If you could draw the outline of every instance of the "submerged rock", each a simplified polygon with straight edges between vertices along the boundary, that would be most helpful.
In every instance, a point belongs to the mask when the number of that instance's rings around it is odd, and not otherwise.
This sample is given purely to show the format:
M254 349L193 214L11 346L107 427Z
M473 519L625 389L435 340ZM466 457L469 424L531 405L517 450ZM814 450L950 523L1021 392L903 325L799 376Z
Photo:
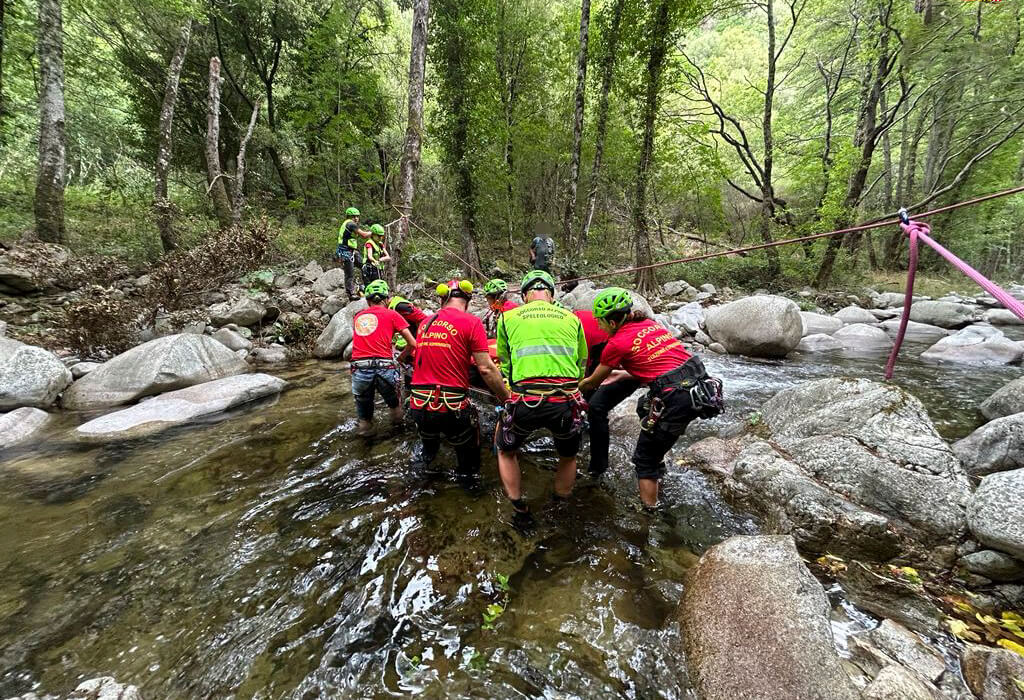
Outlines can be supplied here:
M792 301L780 296L764 295L745 298L706 310L705 324L708 335L723 346L729 353L740 354L755 357L783 357L796 348L803 334L803 323L798 306Z
M966 471L972 475L981 476L997 472L1024 468L1024 412L996 419L982 426L966 437L953 444L953 449L963 464Z
M1006 337L1002 332L992 326L974 325L963 329L952 335L942 339L922 353L921 358L932 361L987 365L1000 365L1016 363L1024 356L1024 348Z
M0 338L0 411L23 407L46 408L53 404L59 395L72 382L72 374L57 357L45 349L25 344L12 339Z
M761 516L768 531L793 534L801 549L886 560L900 553L925 558L948 555L936 545L958 542L966 528L965 507L970 495L967 477L955 455L937 433L921 403L901 389L866 380L823 379L783 390L763 405L760 422L749 434L723 441L727 446L709 452L695 445L688 451L699 468L719 477L728 496Z
M829 621L830 606L820 583L810 574L789 537L768 536L750 537L736 536L710 548L691 571L677 615L683 631L685 655L698 695L706 700L732 700L744 698L855 700L859 695L843 669L835 649Z
M1024 412L1024 376L1001 387L980 405L981 412L990 420L1018 413Z
M248 369L245 362L225 346L208 336L189 334L178 334L155 339L116 356L76 382L65 392L62 401L65 408L77 410L108 407L128 403L143 397L190 386L242 373Z
M10 447L28 440L41 430L51 418L47 413L37 408L29 407L21 407L10 412L0 415L0 449Z
M318 358L334 358L342 355L347 345L351 342L353 335L353 319L356 313L369 307L366 299L360 299L349 304L335 314L317 339L313 352L314 356Z
M129 439L155 433L177 424L185 423L200 417L215 414L243 404L281 392L286 384L284 380L265 374L245 374L225 378L166 393L137 405L96 418L78 427L74 434L80 439L91 442Z
M1010 554L1018 558L1024 559L1024 518L1020 517L1024 510L1024 469L997 473L985 477L971 499L968 509L968 520L971 531L979 541L993 548Z
M812 335L825 334L830 335L844 326L844 322L838 318L812 312L807 312L801 311L800 314L802 320L804 337Z

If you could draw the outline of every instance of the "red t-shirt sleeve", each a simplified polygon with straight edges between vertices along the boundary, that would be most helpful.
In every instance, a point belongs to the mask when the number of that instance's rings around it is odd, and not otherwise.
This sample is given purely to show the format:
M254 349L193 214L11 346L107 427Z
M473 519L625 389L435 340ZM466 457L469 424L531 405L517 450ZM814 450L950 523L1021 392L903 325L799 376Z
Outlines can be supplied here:
M467 339L467 344L471 353L480 352L489 352L489 345L485 330L482 321L476 317L472 317L472 319Z
M613 368L617 368L621 366L622 361L628 352L628 347L620 342L618 338L612 337L606 344L601 354L600 363Z
M395 333L400 333L401 331L409 328L409 324L400 314L393 310L388 309L388 317L391 321Z

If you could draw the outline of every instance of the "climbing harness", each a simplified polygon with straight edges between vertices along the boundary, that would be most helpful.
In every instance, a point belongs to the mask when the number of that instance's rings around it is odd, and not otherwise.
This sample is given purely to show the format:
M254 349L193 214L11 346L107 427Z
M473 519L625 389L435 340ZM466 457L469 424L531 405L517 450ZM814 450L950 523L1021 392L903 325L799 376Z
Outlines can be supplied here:
M468 394L468 390L454 387L447 387L440 385L413 385L411 389L410 404L411 408L439 411L443 408L453 413L464 409L471 403Z
M638 414L641 419L641 428L648 432L653 431L661 419L665 409L665 399L675 391L682 391L688 394L691 407L701 419L712 419L725 411L723 384L720 379L710 376L699 357L694 356L678 367L654 379L649 386L649 391L638 406Z
M887 380L892 378L897 357L903 342L913 301L913 291L918 261L918 242L923 242L980 286L1020 319L1024 321L1024 305L1000 287L930 237L930 227L925 223L910 219L906 208L899 211L899 225L909 239L909 257L908 272L903 309L896 338L886 365L885 376Z
M366 358L364 359L354 360L350 362L350 371L362 370L363 369L382 370L393 369L397 371L399 368L398 364L394 359L376 358Z

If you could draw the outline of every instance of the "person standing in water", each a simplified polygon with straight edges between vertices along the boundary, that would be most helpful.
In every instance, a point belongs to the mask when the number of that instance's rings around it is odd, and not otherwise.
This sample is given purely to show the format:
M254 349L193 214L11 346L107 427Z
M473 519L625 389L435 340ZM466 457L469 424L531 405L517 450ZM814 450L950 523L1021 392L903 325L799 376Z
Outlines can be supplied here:
M470 366L474 362L483 380L502 404L509 394L499 371L490 358L487 340L481 320L466 311L474 288L467 280L452 280L437 286L437 291L442 303L440 310L420 324L411 384L410 413L417 426L422 443L421 462L429 466L437 456L443 437L453 446L456 456L456 473L461 479L478 475L480 468L480 443L479 416L469 397Z
M629 290L613 287L602 290L594 299L594 315L610 336L597 367L579 386L584 392L594 390L617 369L625 370L638 382L648 388L648 393L637 409L642 427L632 457L638 481L639 494L645 508L653 509L658 505L659 483L666 471L664 457L695 418L709 418L723 411L721 382L708 375L700 358L687 352L680 341L641 311L632 311L633 301Z
M509 381L512 389L496 431L499 471L506 494L517 514L529 513L529 509L522 496L519 450L535 430L548 429L552 434L558 456L558 465L554 483L554 499L560 500L570 496L576 479L577 459L583 425L583 399L578 387L586 368L587 346L581 322L573 313L552 303L556 283L548 273L536 269L526 274L520 285L525 304L502 314L497 327L497 352L502 372Z
M350 365L352 376L352 389L358 421L357 435L365 436L372 435L375 396L379 393L390 410L392 422L397 423L403 419L399 368L393 356L392 343L395 334L400 334L410 349L415 350L417 343L409 331L407 321L395 311L387 308L386 303L390 291L386 282L381 279L368 284L364 292L369 304L368 308L357 313L353 319L352 359Z

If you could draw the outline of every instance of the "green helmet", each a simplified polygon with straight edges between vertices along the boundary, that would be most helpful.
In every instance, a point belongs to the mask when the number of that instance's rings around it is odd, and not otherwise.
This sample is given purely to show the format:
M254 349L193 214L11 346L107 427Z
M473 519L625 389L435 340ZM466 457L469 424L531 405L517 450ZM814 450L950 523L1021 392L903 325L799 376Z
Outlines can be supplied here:
M369 298L384 298L390 296L390 290L386 281L378 279L369 283L364 290L365 296Z
M373 224L370 228L370 232L373 234L383 236L385 235L385 230L383 226L379 224Z
M360 212L357 208L353 207L348 207L344 213L348 216L359 216Z
M555 290L555 284L554 280L550 274L542 270L532 270L523 277L520 288L521 293L525 293L538 286L543 286L553 293Z
M631 309L633 302L632 296L629 291L623 288L615 287L610 287L600 291L595 298L593 304L593 312L595 317L599 319L604 318L616 311L627 311Z
M495 278L497 279L492 279L486 283L483 289L485 296L497 296L507 292L508 286L504 280Z

